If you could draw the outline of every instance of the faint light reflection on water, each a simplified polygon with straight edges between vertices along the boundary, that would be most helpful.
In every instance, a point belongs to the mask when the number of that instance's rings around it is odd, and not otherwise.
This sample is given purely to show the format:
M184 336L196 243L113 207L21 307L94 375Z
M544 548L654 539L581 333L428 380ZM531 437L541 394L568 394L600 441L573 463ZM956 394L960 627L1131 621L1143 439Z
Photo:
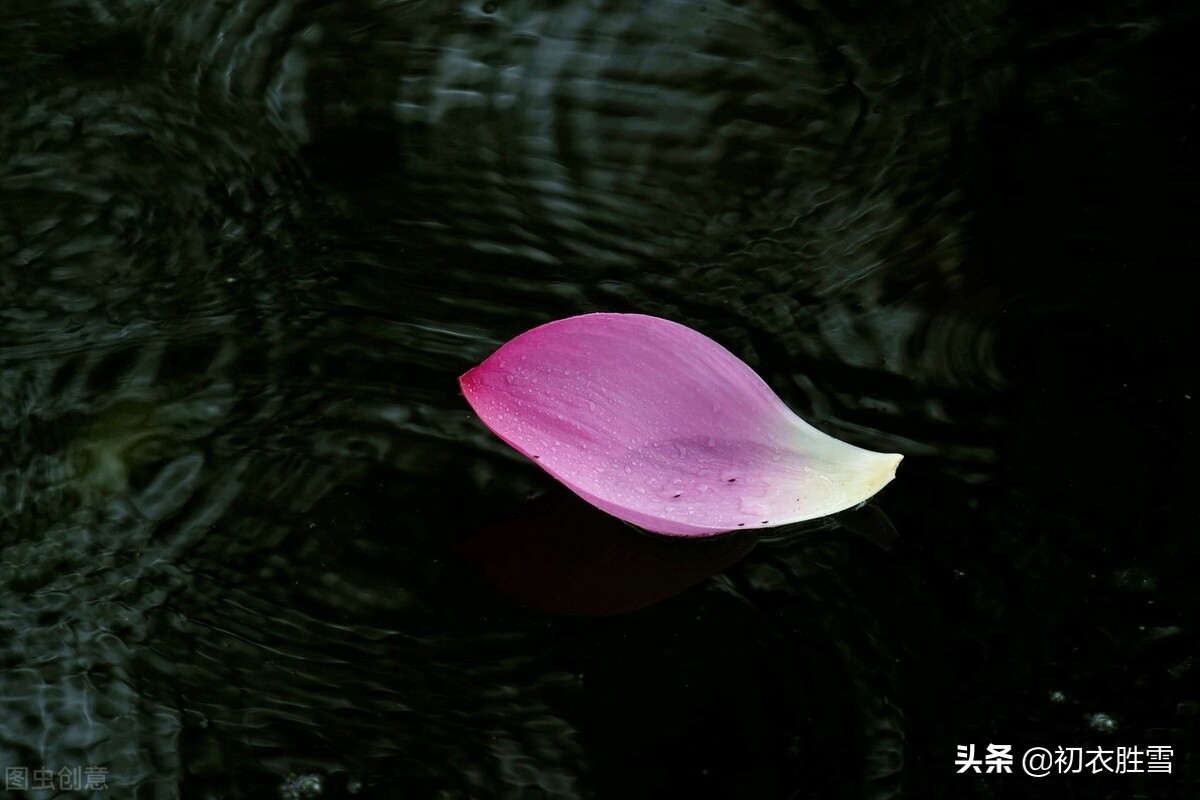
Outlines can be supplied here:
M940 646L894 612L897 596L918 615L948 614L919 563L955 563L960 530L996 539L960 557L973 577L1018 535L1045 536L1043 518L1013 511L994 480L1028 444L1013 431L1015 408L1036 409L1013 371L1044 369L1032 345L1046 309L976 243L1003 239L978 223L988 126L1014 92L1053 108L1058 84L1012 59L1033 39L1095 45L1090 31L1039 15L1017 28L1000 2L891 9L884 26L851 9L768 2L544 3L146 3L15 3L3 12L0 198L0 756L3 766L104 765L113 797L372 797L895 796L904 783L906 750L947 734L908 701L922 694L901 672ZM454 379L516 333L546 320L597 309L669 316L717 338L758 370L798 412L832 434L916 462L885 497L917 543L891 563L862 542L768 543L728 572L675 599L630 616L580 622L533 615L501 601L455 560L451 544L547 486L544 478L473 421ZM1090 23L1113 54L1137 47L1156 25L1105 6ZM1003 569L1014 582L1036 586L1063 567L1054 547ZM976 577L968 590L986 623L1000 624L1000 577ZM1150 568L1111 564L1117 588L1156 589ZM1092 56L1068 53L1057 70L1090 75ZM1100 111L1121 87L1086 84ZM1072 689L1060 675L1029 691Z

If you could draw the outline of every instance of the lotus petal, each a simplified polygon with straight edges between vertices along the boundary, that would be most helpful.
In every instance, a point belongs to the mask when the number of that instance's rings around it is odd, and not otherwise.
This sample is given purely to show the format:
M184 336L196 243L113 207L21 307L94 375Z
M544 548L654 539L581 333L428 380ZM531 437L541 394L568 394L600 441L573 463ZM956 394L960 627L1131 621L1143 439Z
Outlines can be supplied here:
M608 513L647 530L668 535L705 536L736 530L777 526L822 517L860 504L893 479L901 455L871 452L840 441L813 428L789 410L752 369L715 341L678 323L646 315L597 313L550 322L516 337L458 380L467 400L487 427L585 500Z

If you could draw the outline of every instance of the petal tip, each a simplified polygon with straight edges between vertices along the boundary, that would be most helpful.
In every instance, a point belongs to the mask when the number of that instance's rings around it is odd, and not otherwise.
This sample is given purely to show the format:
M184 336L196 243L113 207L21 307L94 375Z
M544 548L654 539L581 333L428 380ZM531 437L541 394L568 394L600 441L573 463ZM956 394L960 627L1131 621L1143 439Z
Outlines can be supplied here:
M863 473L861 477L862 495L863 502L876 494L895 479L898 468L904 456L896 453L873 453L872 464Z
M478 374L482 364L474 367L460 375L457 380L462 394L469 399L474 394L478 387Z
M884 485L895 478L898 468L904 457L902 454L894 453L883 454L887 461L881 462L882 470L880 471L886 474L884 481Z

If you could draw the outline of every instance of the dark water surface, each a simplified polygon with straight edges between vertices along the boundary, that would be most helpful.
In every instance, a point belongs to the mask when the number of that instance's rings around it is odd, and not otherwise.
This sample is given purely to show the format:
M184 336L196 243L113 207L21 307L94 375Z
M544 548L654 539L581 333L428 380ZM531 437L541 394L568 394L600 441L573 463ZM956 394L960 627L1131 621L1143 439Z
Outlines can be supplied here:
M597 2L7 0L0 8L0 767L105 769L106 791L32 791L28 797L197 798L1179 798L1200 796L1195 405L1200 402L1193 281L1199 251L1196 33L1185 4L1118 2L672 0ZM757 369L792 407L823 430L865 447L906 454L898 479L875 502L901 534L891 552L841 531L763 544L716 576L642 611L587 619L524 610L464 566L454 545L551 487L552 481L485 431L459 395L455 378L514 335L547 320L601 309L667 316L716 338ZM955 775L956 745L1173 747L1172 774L1072 775L1033 782L1018 775Z

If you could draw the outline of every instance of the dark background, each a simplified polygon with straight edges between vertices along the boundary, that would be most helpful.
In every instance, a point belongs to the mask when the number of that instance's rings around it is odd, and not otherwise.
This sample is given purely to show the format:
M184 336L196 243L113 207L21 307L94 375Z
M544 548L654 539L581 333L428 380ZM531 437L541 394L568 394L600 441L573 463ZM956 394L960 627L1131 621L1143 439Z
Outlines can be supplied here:
M1196 797L1198 781L1196 422L1197 111L1196 20L1186 3L886 2L379 2L7 1L0 10L0 763L7 767L104 766L111 798L613 798ZM522 608L480 578L455 549L554 483L484 430L458 393L455 378L516 334L548 320L601 309L662 315L706 332L751 364L793 409L822 429L861 446L906 454L897 479L873 502L900 533L891 551L835 528L768 541L713 577L638 612L584 618ZM1171 775L956 775L957 745L1174 747ZM542 533L575 536L567 522Z

